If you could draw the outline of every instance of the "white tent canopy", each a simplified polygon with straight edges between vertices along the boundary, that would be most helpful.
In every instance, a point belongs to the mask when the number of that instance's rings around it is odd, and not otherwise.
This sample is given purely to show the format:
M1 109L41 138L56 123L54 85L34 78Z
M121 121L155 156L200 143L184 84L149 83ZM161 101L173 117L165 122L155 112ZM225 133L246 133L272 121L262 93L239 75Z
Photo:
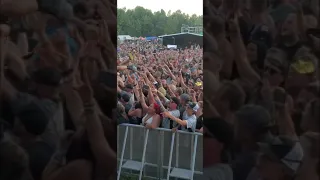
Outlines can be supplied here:
M134 38L129 35L118 35L118 39L121 41L126 40L134 40L132 39Z

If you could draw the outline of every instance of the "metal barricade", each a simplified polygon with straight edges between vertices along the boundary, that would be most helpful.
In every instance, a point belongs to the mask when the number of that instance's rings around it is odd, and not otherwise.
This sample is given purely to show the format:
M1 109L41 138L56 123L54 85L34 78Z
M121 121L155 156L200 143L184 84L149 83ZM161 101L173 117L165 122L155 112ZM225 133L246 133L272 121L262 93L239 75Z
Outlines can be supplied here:
M202 174L203 150L203 145L202 134L198 133L193 133L181 131L174 133L169 129L160 128L149 130L143 126L130 124L122 124L118 126L118 171L118 180L120 179L120 175L125 174L130 174L139 175L139 180L143 177L158 179L164 179L181 178L195 180L200 179Z

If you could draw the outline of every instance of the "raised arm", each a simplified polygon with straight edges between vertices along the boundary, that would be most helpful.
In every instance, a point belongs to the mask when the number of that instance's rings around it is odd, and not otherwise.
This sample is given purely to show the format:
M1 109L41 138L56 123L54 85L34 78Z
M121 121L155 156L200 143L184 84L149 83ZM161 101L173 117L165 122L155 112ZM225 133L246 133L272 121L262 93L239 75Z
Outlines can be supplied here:
M150 85L153 85L153 82L152 84L147 76L147 74L145 73L149 73L148 72L146 68L146 71L147 72L142 74L143 77L147 85L149 85L151 88L152 86Z
M148 106L147 106L145 101L145 97L142 91L142 87L143 89L142 85L142 81L139 81L139 87L140 85L139 89L140 95L140 100L143 110L143 112L147 112L148 108Z
M18 96L18 92L14 87L6 78L4 72L4 64L5 58L7 54L8 46L6 37L2 36L0 36L0 53L1 51L0 58L0 97L1 97L10 102L14 101L17 97Z
M181 72L180 71L179 77L181 85L181 88L182 86L185 90L186 89L189 87L184 83L184 79Z
M168 90L171 97L176 97L175 93L173 92L169 84L168 86Z
M168 99L159 91L157 91L158 95L157 93L158 97L161 97L159 98L165 102L168 102L170 100Z
M148 94L149 104L152 104L156 102L154 96L153 91L154 91L150 86Z
M190 89L190 94L193 102L197 102L196 93L193 89Z
M122 66L117 66L117 70L119 71L122 71L127 69L127 66L126 66L120 65Z
M164 112L163 114L164 116L169 118L177 123L181 126L182 126L186 127L188 124L186 120L182 120L179 118L175 117L168 112Z
M163 112L167 111L160 99L156 94L155 96L155 100L160 107L161 112ZM159 94L161 94L160 91Z
M133 90L134 94L134 95L137 99L137 101L140 101L140 98L139 87L140 86L136 85Z
M110 175L116 171L116 167L115 165L117 161L116 154L111 148L105 137L103 127L100 119L95 108L95 104L93 96L93 90L91 89L89 79L87 74L84 75L85 80L84 81L84 85L79 88L78 92L83 102L84 106L84 114L86 118L85 126L90 144L91 149L95 158L98 177L104 179L108 179Z
M246 55L246 49L243 42L241 35L237 17L233 19L229 20L229 32L231 40L231 43L234 50L235 56L235 61L240 75L240 79L244 80L245 82L250 83L251 86L255 86L260 80L259 76L251 66Z
M305 24L304 15L303 11L302 6L298 1L296 6L297 12L297 22L298 26L299 34L300 35L302 39L306 39L307 38Z
M113 60L117 59L116 53L117 55L116 49L110 37L110 34L107 22L105 20L101 22L100 31L100 35L101 41L99 41L102 47L102 55L105 62L110 69L114 69L117 65L117 62Z
M167 65L164 66L167 71L168 72L170 77L174 80L176 80L176 77L175 76Z
M66 131L62 136L60 140L59 145L56 151L51 158L51 159L46 166L42 174L42 179L45 180L64 180L72 178L75 178L83 180L87 179L89 177L93 170L92 165L89 161L85 160L76 160L67 164L66 165L64 160L69 147L72 141L74 133L70 131ZM77 134L81 134L84 132L82 131L77 131ZM82 169L81 173L77 172L81 169ZM73 173L77 173L74 176Z
M147 74L152 82L158 82L156 80L150 72L148 70Z
M28 75L25 63L24 63L23 59L22 59L16 54L10 51L8 51L6 57L6 63L4 64L8 65L9 69L21 80L25 80L28 76Z
M19 48L21 54L23 55L27 55L28 53L29 44L28 43L27 34L24 32L20 32L18 35L18 40L17 44Z
M276 125L278 126L278 130L280 135L291 136L289 137L297 138L297 137L293 121L291 117L290 108L292 101L290 100L290 96L286 94L285 90L282 89L282 93L287 97L285 103L286 104L280 104L275 102L276 110L277 111L276 114L277 114L276 119Z

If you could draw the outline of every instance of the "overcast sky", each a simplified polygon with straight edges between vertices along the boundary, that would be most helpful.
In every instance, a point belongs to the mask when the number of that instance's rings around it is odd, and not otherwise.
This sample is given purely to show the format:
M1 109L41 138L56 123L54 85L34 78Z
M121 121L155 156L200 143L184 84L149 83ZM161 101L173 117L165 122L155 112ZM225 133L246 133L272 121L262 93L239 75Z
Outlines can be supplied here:
M181 10L182 13L185 13L190 15L194 14L199 15L203 15L203 0L192 0L194 1L188 0L117 0L117 4L118 8L122 8L125 7L128 9L133 9L137 6L141 6L154 12L158 11L162 9L166 11L167 13L170 9L172 13L173 12L177 10Z

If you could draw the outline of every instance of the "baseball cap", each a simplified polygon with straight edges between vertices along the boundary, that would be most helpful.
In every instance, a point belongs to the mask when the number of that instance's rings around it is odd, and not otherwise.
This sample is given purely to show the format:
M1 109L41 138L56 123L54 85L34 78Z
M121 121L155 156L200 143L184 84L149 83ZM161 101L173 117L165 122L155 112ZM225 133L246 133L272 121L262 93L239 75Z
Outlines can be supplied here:
M194 112L198 111L199 107L199 105L197 103L193 102L189 102L187 105L187 107L191 108Z
M137 67L134 65L132 65L131 70L135 72L137 71Z
M189 95L184 93L185 94L181 94L180 99L182 99L187 102L190 101L190 96Z
M264 42L269 48L272 44L272 36L270 30L267 26L263 25L260 26L253 30L252 35L252 40L256 41L260 41Z
M130 95L126 93L123 93L121 96L121 97L125 102L129 102L130 100Z
M273 126L272 119L270 114L264 107L257 105L252 105L246 105L241 108L240 109L240 110L236 112L236 116L238 120L238 122L243 124L247 126L249 128L258 132L268 129Z
M172 100L175 104L177 104L179 107L180 101L177 97L172 97L171 101Z
M291 170L292 176L296 173L300 166L302 162L304 155L303 149L299 141L294 140L291 138L284 136L279 136L275 138L273 142L266 143L258 143L260 150L262 154L275 160L278 160Z
M58 69L54 68L46 67L48 68L42 68L35 71L32 76L33 79L36 83L51 86L59 86L62 82L63 77L61 72Z
M131 84L127 84L125 87L125 88L133 90L131 89L133 89L133 85Z

